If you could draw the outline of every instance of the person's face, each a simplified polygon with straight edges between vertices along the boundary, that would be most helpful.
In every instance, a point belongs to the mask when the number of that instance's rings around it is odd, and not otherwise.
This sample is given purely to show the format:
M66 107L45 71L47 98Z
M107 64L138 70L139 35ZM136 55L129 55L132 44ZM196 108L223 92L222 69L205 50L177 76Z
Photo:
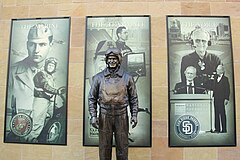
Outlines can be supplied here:
M109 57L108 55L107 62L108 68L113 69L118 67L119 63L118 57L110 55Z
M106 55L97 55L97 56L94 62L95 72L96 73L103 71L106 67L105 56Z
M45 60L47 56L52 45L52 43L51 45L48 38L43 38L41 39L29 39L27 42L27 48L29 56L32 60L33 62L38 63L39 63Z
M47 71L50 73L52 73L55 69L55 64L51 63L48 63L47 67Z
M196 76L196 71L192 68L187 68L185 72L186 80L189 81L193 81L193 80Z
M224 73L224 69L222 65L219 65L216 70L218 76L219 75L220 75Z
M200 57L204 57L206 50L208 46L209 37L208 37L207 33L203 32L205 31L200 31L198 32L197 32L194 34L193 41L195 49L197 53Z
M122 29L122 31L123 32L119 33L119 38L124 41L128 40L128 33L127 29Z

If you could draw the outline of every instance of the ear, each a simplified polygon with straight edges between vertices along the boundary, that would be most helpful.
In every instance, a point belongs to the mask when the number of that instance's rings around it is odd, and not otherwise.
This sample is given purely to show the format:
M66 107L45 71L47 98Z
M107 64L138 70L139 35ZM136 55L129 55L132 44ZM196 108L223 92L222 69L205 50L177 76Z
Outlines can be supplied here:
M211 41L209 39L208 44L208 46L211 46Z
M194 43L194 41L195 40L191 39L191 46L195 48L196 47Z
M53 42L50 42L49 46L50 45L51 48L53 46Z

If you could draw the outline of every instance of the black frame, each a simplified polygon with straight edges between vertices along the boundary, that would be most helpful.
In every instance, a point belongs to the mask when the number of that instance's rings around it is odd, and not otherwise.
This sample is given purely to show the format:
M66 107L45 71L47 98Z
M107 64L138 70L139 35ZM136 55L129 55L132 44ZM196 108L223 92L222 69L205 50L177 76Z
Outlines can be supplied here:
M167 29L168 59L168 121L168 125L169 147L211 147L236 146L236 123L235 102L234 73L233 60L230 16L196 16L174 15L166 15ZM181 58L186 55L193 52L188 52L196 47L191 44L191 35L196 26L205 30L209 33L212 46L208 43L207 51L220 57L225 67L226 73L226 77L228 77L230 85L230 100L228 106L226 106L227 122L228 129L227 133L214 133L214 125L213 120L214 110L213 91L209 90L207 96L202 94L196 94L196 96L192 95L191 98L186 94L180 95L175 95L176 91L175 84L181 81L180 69L181 65ZM193 121L197 119L199 123L194 122L195 126L191 133L191 137L185 135L181 136L181 131L184 126L181 126L183 121L193 118ZM195 113L187 111L188 107L196 110L199 105L210 107L210 109L205 111L209 114L201 118L204 109L193 116L188 113ZM216 72L209 77L212 79L216 76ZM201 131L206 125L209 130ZM210 119L210 124L204 123ZM194 119L194 116L200 116L198 117ZM205 134L205 137L201 136Z
M102 66L105 68L104 56L108 45L115 45L116 34L115 32L117 27L122 26L126 26L129 32L129 39L126 44L132 47L140 47L140 45L136 43L141 41L139 39L140 37L145 37L142 44L143 48L139 49L132 49L133 53L130 54L140 55L144 56L144 61L141 65L145 67L137 74L133 75L136 81L141 80L143 83L145 90L141 93L142 89L138 86L141 84L136 83L139 99L140 99L139 106L140 107L139 112L144 112L147 114L138 113L139 121L138 126L134 129L130 129L129 146L132 147L151 147L152 143L152 129L151 100L151 56L150 19L150 15L124 16L116 16L87 16L86 18L85 59L84 86L84 106L83 111L84 115L83 128L83 146L98 146L98 135L97 130L90 126L90 117L88 111L88 103L87 99L91 81L91 77L101 70L101 64L97 62L103 62ZM146 136L139 136L140 142L136 142L134 136L132 139L131 135L142 134ZM101 61L96 60L97 65L92 65L94 60L92 60L98 56L103 57ZM141 126L141 125L148 126L144 131ZM97 66L95 73L94 72L94 66ZM146 93L145 98L145 102L143 102L143 98ZM138 32L136 29L136 25L138 25ZM134 24L131 21L139 22ZM141 118L146 119L145 123ZM141 107L142 105L146 105L146 107ZM93 21L90 23L91 18ZM104 19L104 22L100 21ZM135 39L138 35L138 39ZM128 57L126 55L126 60Z
M12 19L11 24L11 28L9 48L8 64L7 85L6 91L5 112L4 142L5 143L35 144L58 145L67 145L67 108L68 86L69 54L70 39L70 35L71 17L49 17L47 18L34 18ZM44 127L41 132L36 141L27 141L24 137L28 135L32 128L32 116L31 118L32 107L28 107L28 111L18 106L20 99L19 94L14 91L21 91L18 89L11 89L10 85L11 67L17 63L28 57L27 43L27 39L28 33L31 27L40 23L43 23L49 27L52 31L53 35L53 46L50 45L50 49L46 57L43 62L49 57L53 57L57 59L56 72L52 74L57 80L54 81L56 90L61 88L63 92L60 94L52 97L54 102L51 103L53 108L52 117L46 117L44 121ZM19 131L17 127L18 126L14 126L20 120L24 120L21 122L26 122L24 127L26 127L24 132ZM31 97L26 97L25 102L23 106L27 106L27 99L31 99ZM25 84L28 85L34 82L29 79ZM51 134L53 130L57 130L57 134ZM23 62L24 67L29 64ZM34 84L31 89L34 93ZM25 88L22 92L27 92ZM44 70L42 66L41 71ZM14 94L14 96L10 95Z

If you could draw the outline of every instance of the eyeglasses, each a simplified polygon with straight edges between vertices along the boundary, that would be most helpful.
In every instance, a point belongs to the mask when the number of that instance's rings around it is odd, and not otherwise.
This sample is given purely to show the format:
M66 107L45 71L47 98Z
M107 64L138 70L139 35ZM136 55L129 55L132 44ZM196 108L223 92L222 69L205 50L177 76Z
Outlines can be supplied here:
M202 42L204 44L208 43L207 42L207 40L195 39L195 42L198 43Z

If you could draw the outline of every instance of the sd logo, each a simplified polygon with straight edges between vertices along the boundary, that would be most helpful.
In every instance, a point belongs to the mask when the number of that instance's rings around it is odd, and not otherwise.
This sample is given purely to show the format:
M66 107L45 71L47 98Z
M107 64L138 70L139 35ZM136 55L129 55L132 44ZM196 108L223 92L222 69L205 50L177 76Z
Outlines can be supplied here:
M194 116L190 115L185 115L180 117L179 117L175 123L175 132L177 135L179 137L184 140L190 140L196 138L199 133L200 129L200 124L196 118Z

